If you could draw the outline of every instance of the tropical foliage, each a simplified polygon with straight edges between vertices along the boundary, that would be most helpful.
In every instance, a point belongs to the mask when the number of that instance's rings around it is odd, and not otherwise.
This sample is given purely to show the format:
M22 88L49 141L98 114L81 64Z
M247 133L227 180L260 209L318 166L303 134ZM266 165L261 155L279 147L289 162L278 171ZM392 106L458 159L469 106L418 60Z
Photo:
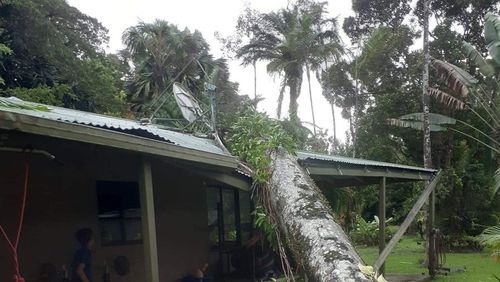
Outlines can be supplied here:
M44 0L40 1L26 0L4 1L0 4L0 41L2 45L0 58L3 95L16 95L20 92L10 90L19 87L28 89L39 88L49 88L56 87L55 92L61 94L61 89L59 85L66 85L69 91L64 91L64 95L57 97L57 103L68 107L91 111L104 112L117 114L126 111L121 78L123 74L114 61L114 56L108 55L103 51L103 45L108 41L107 31L97 20L82 13L75 8L70 6L63 0ZM36 101L54 104L53 98L36 97ZM24 98L35 97L32 95L23 95Z
M498 11L498 1L430 1L432 15L438 21L431 31L430 53L433 59L430 80L432 98L430 104L432 111L431 118L433 167L444 169L444 178L437 192L437 224L445 234L456 236L474 236L480 233L485 227L498 224L499 207L498 196L492 197L491 188L492 176L498 167L498 154L493 154L494 150L478 142L478 140L493 148L499 138L490 127L495 124L490 115L492 104L485 111L478 96L486 93L487 102L490 95L497 97L497 77L480 74L491 72L490 68L480 62L495 63L491 56L487 58L482 31L487 23L483 18L488 10ZM423 1L419 1L414 7L403 1L388 0L384 1L354 1L353 8L355 15L344 21L343 28L355 46L351 56L329 69L329 83L337 105L343 109L343 116L349 119L351 126L348 142L348 153L367 158L422 166L422 114L410 115L421 112L422 74L422 51L414 48L415 44L420 45L419 36L422 14ZM396 223L403 219L396 211L408 209L415 196L422 189L419 185L392 184L388 192L388 208ZM361 215L366 219L377 214L377 188L355 189ZM460 96L466 90L449 78L450 73L470 81L465 85L469 92L467 98ZM472 76L464 78L457 68L467 71ZM465 41L475 48L476 52L467 51ZM406 127L388 126L388 123L398 123ZM479 53L483 59L470 55ZM496 73L499 69L493 64L493 68Z
M433 96L447 107L453 110L469 110L481 120L488 129L484 131L466 122L438 114L431 114L431 131L443 131L448 129L461 134L476 141L490 149L496 154L500 154L500 143L497 139L500 135L500 101L496 95L498 84L494 86L493 95L489 95L479 84L479 80L461 68L445 61L434 59L432 63L438 76L455 95L447 93L435 88L430 88L429 95ZM478 68L483 77L497 79L494 69L499 69L497 59L500 63L500 21L497 16L489 13L485 17L485 38L489 52L493 59L489 62L469 43L463 42L462 46L464 52L473 66ZM403 116L398 119L389 119L388 122L392 125L422 129L423 114L418 113ZM475 131L480 138L452 127L456 122ZM492 195L496 194L500 186L500 182L497 181L500 173L500 166L495 173L492 191Z
M354 229L349 233L354 242L359 245L370 246L376 246L379 242L379 225L380 221L378 217L374 215L374 219L372 221L368 221L364 220L361 216L357 216L355 225ZM388 224L392 222L393 218L386 219L385 237L388 242L395 233L398 227Z
M236 52L236 56L242 59L243 63L247 65L260 60L267 62L267 71L282 78L280 95L278 99L277 116L281 117L281 106L286 86L288 87L290 100L289 109L289 116L292 121L298 121L297 111L298 107L297 100L301 92L304 69L310 83L310 71L320 69L325 62L338 59L342 53L342 45L339 38L336 20L332 18L327 18L326 3L320 3L305 0L296 2L292 7L267 13L260 13L256 11L248 10L239 20L238 26L242 34L246 36L248 42L241 43Z
M134 71L127 74L125 86L132 109L138 115L154 115L158 118L180 118L180 114L172 94L172 86L174 82L179 82L189 89L198 100L208 104L208 98L205 94L204 83L208 82L217 86L217 105L220 113L230 114L236 111L243 100L237 96L237 84L229 81L229 72L225 60L213 58L209 51L209 46L199 31L190 32L187 28L181 31L176 26L163 20L157 20L152 23L142 22L127 29L124 33L122 38L126 48L119 53L132 66Z
M249 8L239 17L234 35L224 42L225 50L244 65L266 64L268 73L279 79L280 85L273 90L277 116L281 119L284 97L289 96L288 117L283 120L274 120L255 110L257 103L271 94L252 100L238 94L238 84L231 81L227 60L213 57L207 42L199 31L182 28L164 19L139 23L126 29L123 34L124 49L115 54L107 52L108 31L98 20L69 5L65 0L0 0L0 96L11 96L38 103L135 118L177 119L181 116L171 93L171 85L176 81L189 89L205 108L210 103L205 93L205 82L217 86L216 108L220 135L232 151L253 168L257 182L262 186L269 176L269 151L280 147L293 152L297 148L419 166L423 164L422 133L423 126L422 95L423 50L419 49L423 23L424 1L377 0L353 0L354 14L343 21L342 29L350 40L350 44L342 42L333 5L313 0L290 1L288 6L273 11L263 12ZM443 179L437 190L437 223L450 241L462 242L476 236L498 254L497 238L500 221L500 84L500 39L499 0L468 1L428 0L435 23L430 31L429 53L432 57L429 84L432 167L443 169ZM358 241L374 243L377 224L372 220L378 209L377 187L351 188L324 191L337 217ZM316 127L314 111L312 127L303 125L298 114L298 100L305 82L311 83L311 75L320 82L322 93L334 111L338 107L349 124L346 141L339 140L334 118L331 133ZM423 188L420 184L394 183L387 189L387 213L397 225ZM257 202L256 225L272 237L275 225L263 202ZM14 106L4 101L4 107Z
M480 243L492 249L492 255L496 257L499 261L500 259L500 226L491 226L493 227L486 228L481 235L477 236Z

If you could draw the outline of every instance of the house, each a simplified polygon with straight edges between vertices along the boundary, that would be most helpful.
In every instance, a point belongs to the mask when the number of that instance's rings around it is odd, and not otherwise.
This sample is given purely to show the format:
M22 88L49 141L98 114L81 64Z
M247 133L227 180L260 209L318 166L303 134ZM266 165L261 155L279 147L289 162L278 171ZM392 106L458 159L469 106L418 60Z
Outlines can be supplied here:
M94 230L96 242L93 252L94 276L98 282L106 267L111 268L116 257L125 256L130 264L130 273L120 278L111 270L112 281L173 281L180 278L191 270L212 262L220 257L215 247L220 239L228 245L240 242L247 234L250 224L249 177L237 169L238 160L218 147L213 140L161 129L151 125L142 125L135 121L26 102L13 98L0 98L0 223L12 239L15 235L25 173L25 163L29 162L28 194L19 252L21 269L26 281L38 281L42 266L50 264L60 271L64 265L69 266L77 244L73 233L86 226ZM11 281L12 273L11 251L4 239L0 237L0 281ZM217 217L224 218L224 222L218 223Z
M0 98L0 215L0 223L11 239L15 237L25 180L28 190L23 227L18 252L21 271L27 281L40 281L40 276L49 265L61 272L64 266L68 268L77 245L74 234L79 228L88 227L94 230L96 242L93 251L93 268L96 281L109 269L112 281L136 282L141 281L176 281L190 271L208 264L211 272L218 275L233 271L231 259L233 253L250 237L251 225L251 177L239 168L239 160L219 147L215 141L205 136L195 136L140 123L135 121L27 102L14 98ZM345 186L382 183L385 191L385 181L415 181L431 179L436 171L413 167L349 158L298 152L298 160L322 189ZM5 239L0 236L0 281L11 281L13 268L11 249ZM130 271L122 276L113 270L116 260L124 258L129 262Z

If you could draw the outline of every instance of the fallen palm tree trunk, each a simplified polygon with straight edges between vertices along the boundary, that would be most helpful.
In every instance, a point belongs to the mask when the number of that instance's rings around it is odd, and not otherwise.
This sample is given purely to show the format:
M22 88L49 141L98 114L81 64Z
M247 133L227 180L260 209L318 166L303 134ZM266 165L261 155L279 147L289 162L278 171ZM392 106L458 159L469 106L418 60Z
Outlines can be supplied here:
M290 154L281 152L276 152L271 154L272 164L272 172L267 186L269 201L276 219L291 250L300 260L309 279L313 281L373 281L360 270L361 260L347 236L339 225L335 222L327 201L320 190L305 171L297 162L295 157Z

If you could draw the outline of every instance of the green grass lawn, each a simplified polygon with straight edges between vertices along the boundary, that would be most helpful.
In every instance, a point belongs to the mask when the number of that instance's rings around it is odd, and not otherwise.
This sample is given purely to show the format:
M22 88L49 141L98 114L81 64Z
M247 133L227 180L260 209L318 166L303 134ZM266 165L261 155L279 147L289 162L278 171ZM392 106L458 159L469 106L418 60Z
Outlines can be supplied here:
M435 281L469 281L473 282L488 281L498 281L492 276L495 274L500 277L500 263L496 262L488 253L447 253L446 258L446 262L444 266L453 269L465 269L465 272L459 273L454 273L448 276L438 276ZM416 274L427 273L427 269L420 267L420 264L424 257L424 249L423 245L419 245L416 237L407 237L400 241L386 261L386 273L393 273ZM378 247L358 247L357 249L364 261L370 265L374 262L378 255Z

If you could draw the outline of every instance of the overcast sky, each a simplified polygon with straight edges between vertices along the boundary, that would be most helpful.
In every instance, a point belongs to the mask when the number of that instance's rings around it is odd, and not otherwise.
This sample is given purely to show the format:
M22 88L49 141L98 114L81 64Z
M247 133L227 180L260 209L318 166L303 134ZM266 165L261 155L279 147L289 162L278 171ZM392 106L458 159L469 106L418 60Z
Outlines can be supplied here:
M113 52L122 48L121 35L125 29L141 21L150 22L156 19L161 19L177 25L181 30L186 27L192 30L199 30L211 47L211 52L216 56L222 56L220 44L215 37L213 33L218 32L225 36L233 34L237 19L245 7L249 6L263 12L279 9L287 5L288 0L182 0L178 1L168 0L68 0L69 4L89 15L98 19L109 31L110 40L108 50ZM271 117L276 117L276 109L279 90L279 78L274 79L266 73L265 61L257 64L257 93L266 99L259 104L259 110L266 111ZM325 129L332 135L332 119L330 105L322 96L320 87L316 79L312 79L313 104L315 111L317 125ZM240 66L240 61L229 61L231 80L240 83L239 94L247 94L253 97L253 69ZM329 7L330 16L338 17L340 28L344 18L353 14L351 7L351 0L329 0ZM303 121L312 122L307 82L304 76L302 91L299 100L299 116ZM348 124L340 115L340 109L336 109L337 129L338 138L344 139ZM288 100L284 99L283 114L287 116Z

